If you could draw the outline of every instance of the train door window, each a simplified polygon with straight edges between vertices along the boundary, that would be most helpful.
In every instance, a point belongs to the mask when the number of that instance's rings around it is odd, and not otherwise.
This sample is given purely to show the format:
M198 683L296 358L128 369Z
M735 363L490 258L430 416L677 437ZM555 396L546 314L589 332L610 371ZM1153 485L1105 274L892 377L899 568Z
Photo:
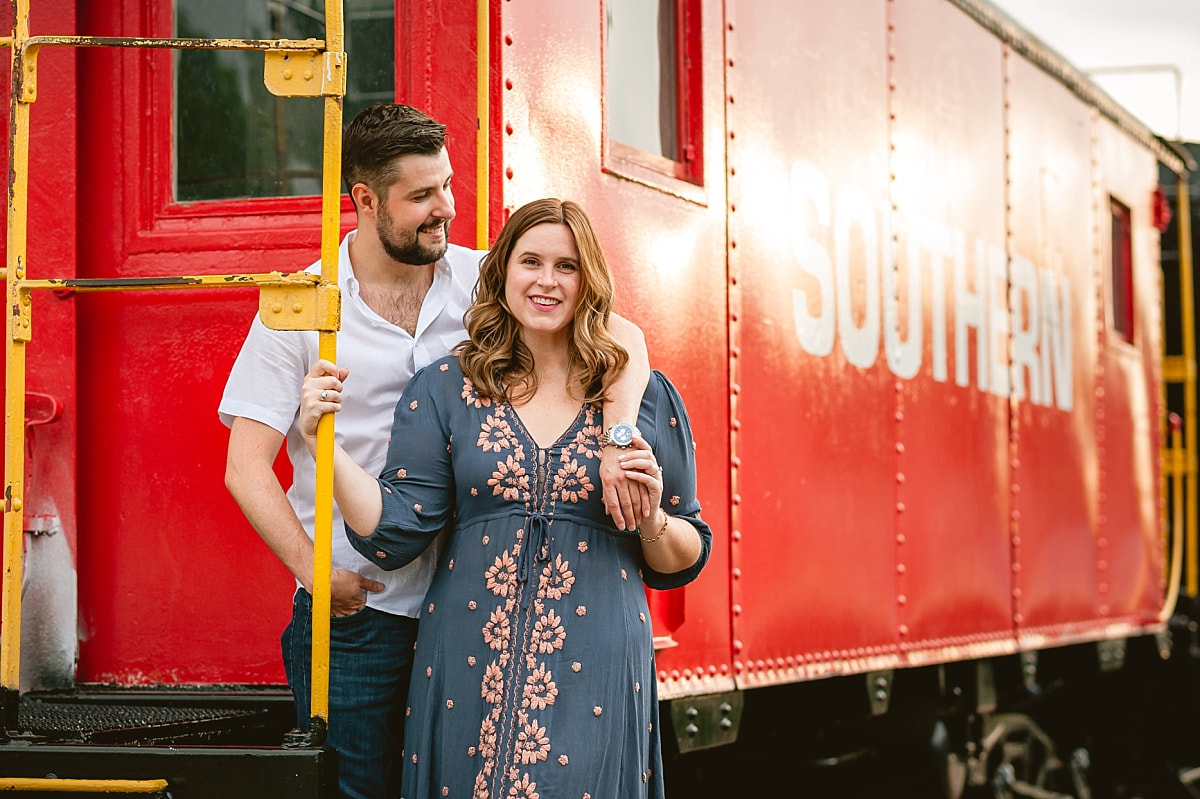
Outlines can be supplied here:
M174 56L175 117L173 135L174 199L179 202L223 199L317 195L321 193L323 101L319 98L278 98L268 92L262 81L263 55L255 51L178 51ZM278 39L324 39L324 0L174 0L175 35L179 37ZM343 114L347 120L369 104L394 100L394 0L344 0L345 49L354 56L354 68L350 70Z
M1110 197L1111 219L1111 287L1113 331L1127 342L1133 342L1133 271L1130 208Z
M606 169L624 173L626 166L697 184L702 182L699 5L697 0L605 0L605 79Z

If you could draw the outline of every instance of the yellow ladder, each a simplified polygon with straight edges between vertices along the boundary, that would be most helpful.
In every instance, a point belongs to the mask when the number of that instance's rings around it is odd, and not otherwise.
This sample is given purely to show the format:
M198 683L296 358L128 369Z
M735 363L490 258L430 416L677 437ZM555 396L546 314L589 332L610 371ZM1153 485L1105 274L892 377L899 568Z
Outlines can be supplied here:
M319 331L319 357L336 363L336 332L341 321L337 271L340 230L340 171L343 100L347 83L342 0L325 0L326 39L284 40L30 36L28 0L14 0L13 36L0 38L0 45L11 49L10 156L6 283L10 310L6 346L4 553L0 617L0 696L4 736L16 730L19 699L25 431L26 346L32 337L31 292L47 289L70 289L80 292L166 289L259 287L259 313L264 324L273 329ZM197 50L256 50L264 53L264 84L277 97L324 97L324 131L320 276L282 273L97 279L29 279L26 264L30 106L36 99L38 53L48 46ZM326 414L318 426L312 645L311 746L323 743L328 716L332 494L333 414ZM167 789L165 780L81 780L0 778L0 790L155 792Z

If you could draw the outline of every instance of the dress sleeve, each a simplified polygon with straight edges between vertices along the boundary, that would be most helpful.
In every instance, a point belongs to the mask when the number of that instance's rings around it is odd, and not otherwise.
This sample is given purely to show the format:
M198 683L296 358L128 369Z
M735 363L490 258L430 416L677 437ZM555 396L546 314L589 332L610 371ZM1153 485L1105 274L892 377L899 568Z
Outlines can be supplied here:
M346 533L351 544L359 553L384 570L394 570L412 562L430 545L451 518L453 508L454 486L450 448L451 438L448 420L438 402L438 389L445 381L435 364L414 374L396 407L390 436L386 463L378 479L382 502L382 515L378 526L370 535L360 536L347 526Z
M709 558L712 539L711 529L699 516L701 508L697 497L695 452L691 426L681 395L673 385L661 372L653 371L640 408L638 426L653 449L657 460L663 471L664 488L661 505L668 514L684 519L695 527L701 539L701 552L696 562L686 569L670 574L655 571L646 566L642 569L645 585L655 589L669 589L685 585L697 577Z

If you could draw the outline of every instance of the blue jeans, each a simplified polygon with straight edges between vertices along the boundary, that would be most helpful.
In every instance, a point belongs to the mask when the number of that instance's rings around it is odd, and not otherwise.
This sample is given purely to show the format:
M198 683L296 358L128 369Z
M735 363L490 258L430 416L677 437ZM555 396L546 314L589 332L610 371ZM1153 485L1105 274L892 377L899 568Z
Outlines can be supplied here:
M331 618L328 734L324 747L338 751L339 795L348 799L392 799L399 795L407 696L418 620L366 608L350 616ZM293 618L280 637L286 675L294 696L300 729L308 730L310 721L312 597L304 589L298 589L293 600Z

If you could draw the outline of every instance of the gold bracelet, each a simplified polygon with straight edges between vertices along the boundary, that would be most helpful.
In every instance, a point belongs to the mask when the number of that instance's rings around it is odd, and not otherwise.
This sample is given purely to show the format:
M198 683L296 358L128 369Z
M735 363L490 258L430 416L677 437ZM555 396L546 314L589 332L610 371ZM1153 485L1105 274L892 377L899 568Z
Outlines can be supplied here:
M663 522L656 535L649 538L643 537L639 526L638 530L638 536L643 544L652 543L660 539L665 534L669 521L669 516L660 506L659 510L662 514L663 518Z

